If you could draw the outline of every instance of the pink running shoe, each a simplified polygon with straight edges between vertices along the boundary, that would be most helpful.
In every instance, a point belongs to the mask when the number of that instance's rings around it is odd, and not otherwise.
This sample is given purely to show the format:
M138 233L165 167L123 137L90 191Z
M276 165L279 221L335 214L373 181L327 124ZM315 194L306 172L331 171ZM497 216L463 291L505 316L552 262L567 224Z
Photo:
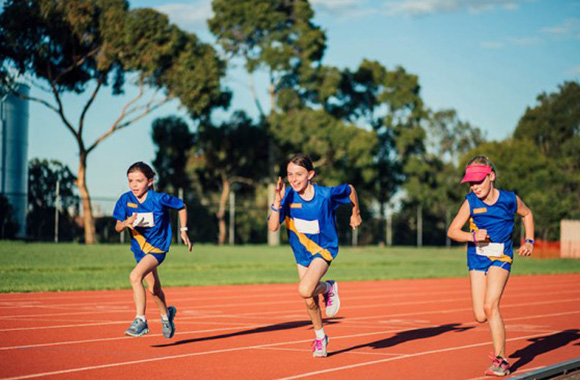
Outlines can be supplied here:
M340 299L338 293L338 286L337 282L333 281L326 282L330 285L330 290L323 295L326 307L325 312L328 317L332 317L336 315L339 310L340 306Z
M510 368L509 364L506 359L499 356L494 357L492 354L490 357L492 360L492 364L485 372L485 376L494 376L501 377L506 376L510 374Z
M325 335L324 339L316 339L312 342L313 356L314 357L327 357L327 346L329 341L329 337Z

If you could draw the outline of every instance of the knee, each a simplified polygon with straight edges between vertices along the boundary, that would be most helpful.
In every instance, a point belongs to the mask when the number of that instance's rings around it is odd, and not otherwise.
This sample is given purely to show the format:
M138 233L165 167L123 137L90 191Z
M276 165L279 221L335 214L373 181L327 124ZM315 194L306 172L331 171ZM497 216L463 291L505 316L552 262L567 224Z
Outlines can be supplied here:
M161 290L160 286L156 284L152 285L150 285L148 284L147 288L150 294L155 296L160 294Z
M136 285L140 284L142 282L142 278L139 273L135 272L137 271L132 271L129 276L129 281L130 279L131 284Z
M305 299L312 298L312 295L313 289L309 289L311 288L305 284L300 283L298 287L298 292L301 297Z
M479 312L474 312L474 316L475 320L479 323L484 323L487 321L487 317L485 313L486 312L481 311Z
M307 308L311 310L314 310L318 308L319 307L318 304L317 299L316 299L313 297L308 297L310 298L305 298L305 303Z
M498 310L498 306L497 303L486 303L484 306L484 311L485 315L488 319L492 317L497 311Z

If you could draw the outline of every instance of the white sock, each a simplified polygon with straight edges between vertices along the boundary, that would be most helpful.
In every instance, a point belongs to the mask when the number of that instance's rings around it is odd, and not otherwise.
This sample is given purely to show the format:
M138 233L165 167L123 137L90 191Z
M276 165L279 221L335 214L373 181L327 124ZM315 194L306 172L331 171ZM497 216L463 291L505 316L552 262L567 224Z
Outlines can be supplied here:
M314 330L316 337L316 339L320 340L324 339L324 338L326 335L324 331L324 328L319 329L321 330Z
M161 319L165 321L168 321L168 317L167 314L161 314Z
M143 320L141 321L146 322L146 318L145 315L136 315L136 320L137 318Z

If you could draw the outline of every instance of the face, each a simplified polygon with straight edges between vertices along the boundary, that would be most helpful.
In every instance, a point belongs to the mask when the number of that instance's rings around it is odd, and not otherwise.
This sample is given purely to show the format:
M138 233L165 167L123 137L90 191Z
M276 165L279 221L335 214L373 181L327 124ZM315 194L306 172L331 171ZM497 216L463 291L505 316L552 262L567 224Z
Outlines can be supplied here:
M485 199L490 193L493 187L493 182L495 179L495 173L488 174L482 181L476 182L469 182L470 188L473 193L480 199Z
M308 186L310 180L314 177L315 171L309 171L305 168L301 166L295 164L291 162L287 167L288 182L296 192L300 193L304 191Z
M128 180L130 189L137 198L141 198L149 189L149 188L153 183L153 179L148 179L141 171L135 171L128 174Z

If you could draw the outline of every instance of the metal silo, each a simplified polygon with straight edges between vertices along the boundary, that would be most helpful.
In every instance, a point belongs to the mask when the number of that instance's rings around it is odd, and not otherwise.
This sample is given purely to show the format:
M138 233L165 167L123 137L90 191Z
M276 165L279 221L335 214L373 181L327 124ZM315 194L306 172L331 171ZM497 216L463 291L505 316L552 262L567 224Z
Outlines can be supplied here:
M12 95L0 94L0 190L7 198L13 207L15 221L19 226L17 237L26 237L26 220L28 180L27 159L29 107L28 101ZM28 95L30 88L24 84L20 84L18 90L20 94Z

